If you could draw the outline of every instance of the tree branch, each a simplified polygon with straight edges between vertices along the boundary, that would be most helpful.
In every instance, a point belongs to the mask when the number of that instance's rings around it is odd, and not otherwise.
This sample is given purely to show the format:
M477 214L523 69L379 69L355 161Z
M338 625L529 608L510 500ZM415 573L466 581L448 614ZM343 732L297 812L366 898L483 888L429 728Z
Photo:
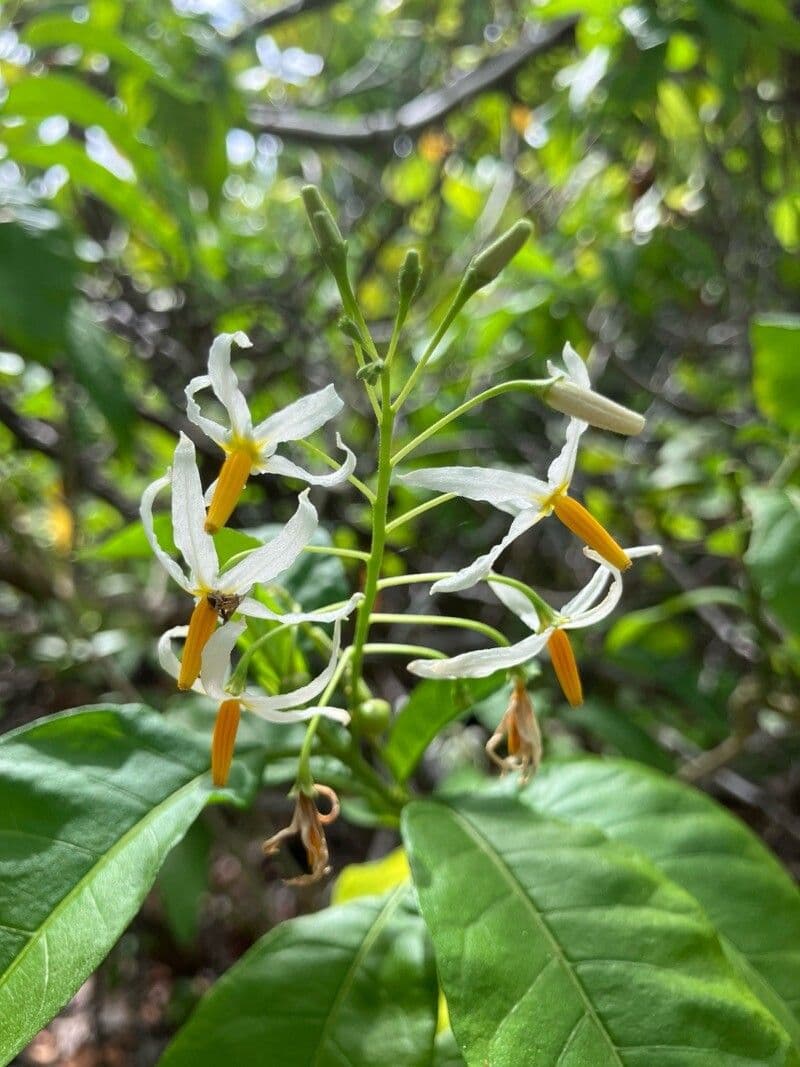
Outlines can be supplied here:
M274 27L299 16L334 5L338 0L289 0L291 1L278 7L249 23L236 33L231 39L233 44L242 44L252 37L259 35Z
M257 104L250 108L250 119L259 129L289 139L341 145L372 145L378 142L389 142L402 133L414 133L431 124L439 121L461 105L501 83L529 60L572 38L576 19L565 19L528 29L521 42L508 50L491 58L450 86L421 93L395 111L381 110L357 117L325 115L302 109L278 109Z

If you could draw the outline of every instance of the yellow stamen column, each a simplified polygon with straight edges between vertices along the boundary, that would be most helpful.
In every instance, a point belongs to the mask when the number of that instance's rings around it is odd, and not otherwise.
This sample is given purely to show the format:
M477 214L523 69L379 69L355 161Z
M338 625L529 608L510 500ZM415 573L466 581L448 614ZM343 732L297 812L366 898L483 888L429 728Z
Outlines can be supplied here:
M553 510L557 518L569 529L601 556L620 571L626 571L631 565L631 560L621 547L581 503L563 493L553 499Z
M187 690L191 688L200 672L202 652L216 627L217 621L217 612L209 603L207 597L203 596L197 603L191 616L183 653L178 681L178 689Z
M582 704L583 700L582 685L577 665L570 641L565 631L558 629L553 632L547 645L553 667L565 697L571 706L576 707Z
M215 786L222 787L226 785L232 760L236 736L240 719L240 702L235 699L225 700L220 705L212 737L211 756L212 782Z
M252 454L248 449L236 448L227 454L219 475L205 522L205 531L213 535L224 526L236 506L249 477L252 466Z

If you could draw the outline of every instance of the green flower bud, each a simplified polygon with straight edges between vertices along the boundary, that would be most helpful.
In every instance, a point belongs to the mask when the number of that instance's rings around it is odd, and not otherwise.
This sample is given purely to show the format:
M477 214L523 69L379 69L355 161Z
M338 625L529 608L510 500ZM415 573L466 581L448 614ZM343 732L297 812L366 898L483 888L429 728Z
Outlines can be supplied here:
M342 314L337 323L338 328L349 338L363 347L364 345L364 340L355 322L348 316Z
M359 369L356 375L357 379L366 382L370 385L374 385L378 380L386 364L381 360L377 360L369 363Z
M526 242L532 231L532 225L526 220L520 220L483 251L474 257L468 266L461 289L464 295L471 295L495 279L520 250Z
M398 288L401 308L407 309L412 302L418 290L422 274L419 254L416 249L410 249L406 255L398 276Z
M309 185L302 188L302 197L318 247L325 263L337 279L346 271L347 244L334 218L316 187Z

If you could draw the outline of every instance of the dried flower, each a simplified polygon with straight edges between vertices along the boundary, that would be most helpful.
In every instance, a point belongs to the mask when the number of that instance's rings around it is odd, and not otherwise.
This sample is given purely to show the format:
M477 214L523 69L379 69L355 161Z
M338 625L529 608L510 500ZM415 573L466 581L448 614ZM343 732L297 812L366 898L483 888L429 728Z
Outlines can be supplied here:
M517 678L506 710L496 730L486 743L485 750L490 759L501 768L503 773L519 770L521 774L521 781L525 782L537 771L542 755L542 742L540 730L531 699L521 678ZM508 754L504 757L498 756L497 749L505 738Z
M333 822L338 816L340 810L338 797L332 788L315 783L313 794L301 791L297 794L295 808L290 824L268 839L263 846L265 856L272 856L285 846L303 868L303 874L285 881L290 885L306 885L315 883L330 872L328 847L323 827ZM330 804L330 809L325 815L319 812L314 798L318 794L324 796Z

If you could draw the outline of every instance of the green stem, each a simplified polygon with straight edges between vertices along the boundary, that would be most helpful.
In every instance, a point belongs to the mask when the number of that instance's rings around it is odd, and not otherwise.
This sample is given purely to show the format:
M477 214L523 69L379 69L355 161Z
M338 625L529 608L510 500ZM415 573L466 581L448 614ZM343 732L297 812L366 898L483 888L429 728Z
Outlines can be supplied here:
M333 556L344 559L351 559L360 560L366 562L369 560L369 554L359 550L340 548L332 546L306 545L303 551L315 554Z
M352 687L353 701L357 699L363 664L363 649L368 637L371 615L377 593L385 546L388 504L391 476L391 452L394 423L394 414L391 403L391 386L389 369L385 368L381 375L381 415L379 429L378 477L375 502L372 507L372 530L370 554L364 586L364 599L359 606L353 647L352 666Z
M502 633L487 624L474 620L450 616L419 614L399 614L373 613L370 620L374 623L401 623L449 627L473 630L486 636L499 645L508 646L509 642Z
M405 402L445 334L468 298L463 296L460 289L453 302L448 309L416 366L393 404L393 410L396 414Z
M305 440L301 439L297 443L306 449L308 453L333 469L337 469L340 465L340 463L317 446ZM371 504L374 500L374 494L370 488L362 481L353 475L349 475L347 481L357 489ZM376 417L378 413L376 407Z
M377 654L422 656L433 659L443 659L447 658L446 654L425 646L406 644L374 642L365 644L363 651L365 655Z
M318 729L322 716L317 715L309 721L298 759L298 767L296 781L296 787L305 791L313 790L313 779L310 768L310 760L313 741ZM352 653L352 646L348 646L342 653L331 678L320 698L320 706L325 706L331 698L337 687Z
M511 391L526 391L539 395L548 386L552 383L552 379L532 380L523 379L505 382L485 390L460 405L438 420L397 452L392 458L393 467L423 443L450 423L476 406L487 400Z
M455 498L458 495L454 493L444 493L426 502L411 509L388 523L386 530L387 534L391 533L396 529L408 522L430 510Z

